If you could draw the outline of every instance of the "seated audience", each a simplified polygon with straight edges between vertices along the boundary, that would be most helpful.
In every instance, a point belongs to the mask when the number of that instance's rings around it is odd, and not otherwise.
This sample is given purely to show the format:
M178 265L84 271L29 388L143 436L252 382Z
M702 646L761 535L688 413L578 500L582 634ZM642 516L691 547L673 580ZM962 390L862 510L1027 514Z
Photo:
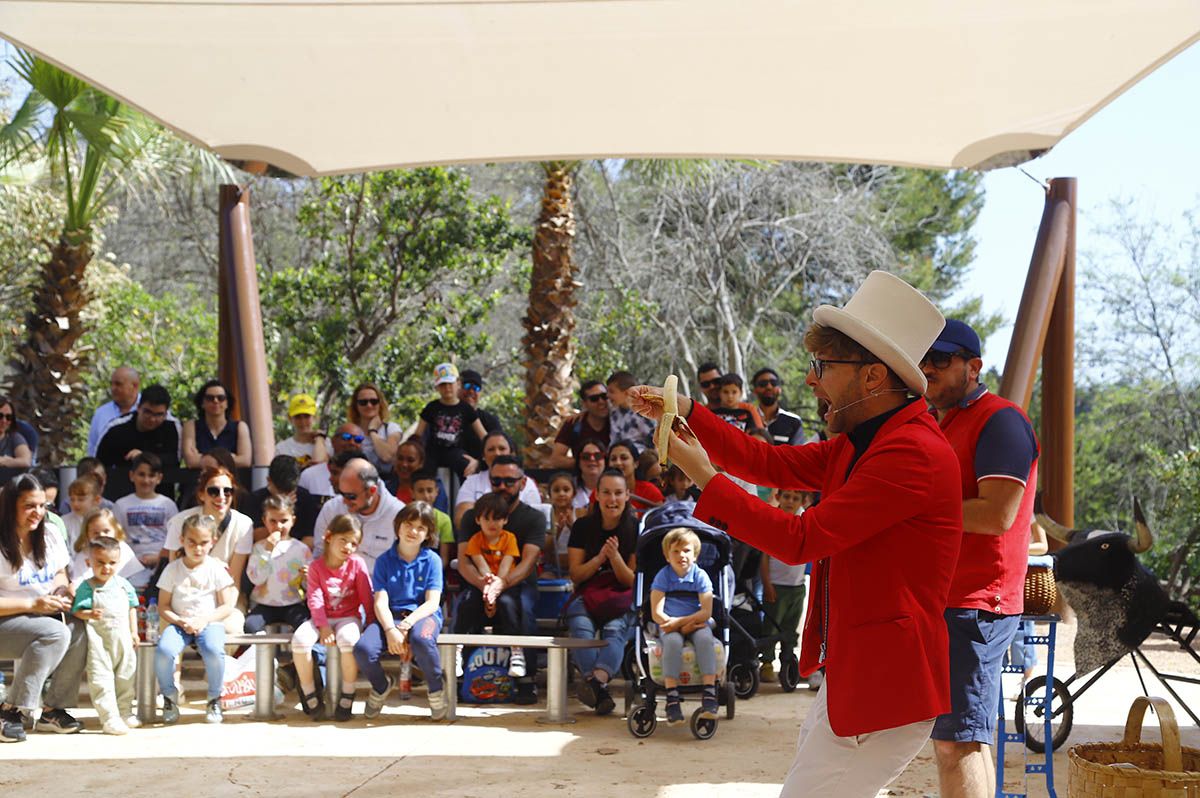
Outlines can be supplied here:
M143 452L131 462L130 480L134 487L134 492L118 499L114 509L117 519L126 532L131 546L142 565L152 570L157 567L161 552L165 545L168 521L179 512L175 502L169 497L156 492L163 476L161 460L153 453Z
M585 442L596 441L607 449L611 438L609 394L605 386L597 380L590 380L583 383L579 393L584 406L582 412L565 419L555 439L552 453L545 464L554 468L572 468Z
M308 394L298 394L291 397L288 407L288 416L293 428L293 433L291 437L277 443L274 455L288 455L294 457L302 470L314 464L326 462L329 456L327 439L323 431L314 428L317 410L316 400Z
M481 496L492 491L488 470L498 456L514 454L512 441L504 431L490 432L485 438L482 459L487 468L467 478L459 488L454 509L454 518L456 523L460 523L463 516ZM521 501L532 506L542 502L536 483L528 479L520 495Z
M33 462L33 453L28 441L16 428L17 419L12 401L7 397L0 396L0 467L7 468L29 468Z
M170 397L167 389L160 385L151 385L142 392L141 400L136 410L113 421L106 429L97 448L97 457L106 468L128 467L130 461L143 451L154 453L160 458L165 468L175 468L180 462L180 434L178 423L168 419Z
M363 383L358 386L352 394L348 409L348 421L363 430L364 438L361 444L363 455L377 470L382 475L390 475L397 449L404 429L399 424L389 421L389 407L381 391L373 383Z
M196 420L184 421L182 429L182 453L185 464L190 468L199 468L202 455L214 448L221 447L233 453L235 466L239 468L249 468L252 463L251 439L248 425L244 422L229 418L234 406L234 398L220 381L214 379L206 382L194 396L193 400L197 414Z

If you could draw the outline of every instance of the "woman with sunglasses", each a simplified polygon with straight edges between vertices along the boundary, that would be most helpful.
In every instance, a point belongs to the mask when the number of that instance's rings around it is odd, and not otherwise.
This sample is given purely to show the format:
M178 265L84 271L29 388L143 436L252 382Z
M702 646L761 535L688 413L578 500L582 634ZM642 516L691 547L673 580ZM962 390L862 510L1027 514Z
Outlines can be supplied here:
M12 402L9 398L0 396L0 467L11 468L28 468L32 463L32 450L25 438L17 430L17 422Z
M252 464L251 440L248 425L243 422L229 419L229 414L234 406L234 398L219 380L213 379L206 382L194 395L193 401L197 411L197 419L185 421L182 427L181 451L187 468L201 468L201 456L215 447L222 447L234 453L235 465L239 468L249 468Z
M372 383L362 383L353 391L348 408L348 421L362 428L366 436L361 445L364 457L375 466L383 477L393 473L393 462L400 444L403 430L399 424L388 420L389 414L388 405L378 387Z
M242 575L253 545L253 525L251 519L234 508L237 491L236 481L230 470L222 466L203 470L197 485L197 506L180 512L168 521L162 557L173 561L181 552L183 522L189 517L202 514L212 516L217 522L217 537L209 555L226 563L235 585L240 585ZM241 631L242 613L236 612L225 623L227 632L238 635Z
M514 454L512 440L502 431L497 430L489 433L484 437L482 457L483 468L466 478L458 490L453 516L455 524L459 524L467 510L471 509L479 498L493 490L490 480L490 467L497 456ZM536 506L543 503L537 484L533 479L527 479L519 497L521 502L531 506Z
M576 464L576 491L573 504L579 517L586 515L591 505L599 479L606 467L607 457L607 447L596 441L588 441L581 448Z

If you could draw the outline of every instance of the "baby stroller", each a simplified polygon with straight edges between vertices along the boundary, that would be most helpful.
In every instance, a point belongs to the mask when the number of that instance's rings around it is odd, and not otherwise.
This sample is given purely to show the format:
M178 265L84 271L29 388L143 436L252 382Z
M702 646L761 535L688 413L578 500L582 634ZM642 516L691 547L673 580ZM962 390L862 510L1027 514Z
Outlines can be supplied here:
M754 581L759 572L764 553L740 541L732 541L732 559L736 591L731 602L730 621L730 643L727 678L739 699L749 699L757 693L760 685L759 654L768 646L773 647L784 640L783 631L776 619L768 613L754 591ZM781 650L778 680L783 690L790 693L796 689L800 680L798 659L794 650Z
M661 649L657 640L657 627L653 622L650 603L651 585L655 575L667 564L661 548L663 536L672 528L685 527L694 531L701 540L702 548L697 564L708 574L713 584L713 633L719 644L717 681L718 703L724 707L727 720L734 718L736 697L731 685L724 678L725 654L729 646L729 612L732 589L732 572L730 566L730 540L724 533L695 519L689 503L672 502L649 513L644 517L637 545L637 571L635 575L634 596L637 618L632 639L632 677L626 681L625 709L629 730L637 739L652 735L657 727L657 693L666 688L661 682ZM684 648L685 670L680 676L679 693L683 696L699 696L703 689L698 672L688 673L689 663L694 671L695 659L689 641ZM690 728L693 735L700 740L710 739L715 733L718 721L701 717L699 708L691 715Z

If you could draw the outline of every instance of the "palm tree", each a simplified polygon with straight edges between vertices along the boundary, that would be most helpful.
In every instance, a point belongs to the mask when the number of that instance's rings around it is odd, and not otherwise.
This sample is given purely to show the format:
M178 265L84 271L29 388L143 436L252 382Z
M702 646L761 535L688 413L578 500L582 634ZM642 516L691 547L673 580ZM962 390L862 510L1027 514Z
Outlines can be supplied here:
M126 187L149 185L188 162L195 166L199 151L175 139L148 118L40 58L19 51L10 65L29 86L29 93L11 120L0 128L0 170L14 174L18 167L36 166L32 173L63 191L66 212L57 239L43 242L50 254L38 276L26 322L24 340L17 346L12 368L15 374L10 393L23 414L40 431L39 458L46 463L65 463L72 448L73 419L85 412L82 375L89 354L78 346L83 331L80 316L91 298L85 278L93 253L97 222L116 192ZM199 156L210 171L216 163L215 156Z
M528 310L522 321L526 331L522 341L525 357L525 456L529 467L537 467L552 451L554 437L564 419L571 411L576 383L573 372L576 353L574 336L577 290L581 285L575 278L577 269L573 255L575 228L572 193L573 176L579 161L554 161L542 163L546 176L539 215L535 224Z

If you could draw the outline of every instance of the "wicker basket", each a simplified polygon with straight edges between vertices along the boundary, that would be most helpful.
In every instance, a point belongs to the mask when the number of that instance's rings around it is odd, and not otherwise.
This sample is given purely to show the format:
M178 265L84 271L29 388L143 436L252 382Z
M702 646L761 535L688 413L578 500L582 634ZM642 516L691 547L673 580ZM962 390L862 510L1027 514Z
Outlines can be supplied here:
M1123 740L1119 743L1091 743L1073 746L1069 753L1069 798L1200 798L1200 750L1181 746L1178 726L1171 706L1163 698L1138 696L1130 709ZM1152 704L1158 712L1163 744L1141 742L1142 723L1146 708Z
M1052 568L1030 565L1027 570L1024 585L1024 614L1031 615L1045 615L1050 613L1056 602L1057 592Z

